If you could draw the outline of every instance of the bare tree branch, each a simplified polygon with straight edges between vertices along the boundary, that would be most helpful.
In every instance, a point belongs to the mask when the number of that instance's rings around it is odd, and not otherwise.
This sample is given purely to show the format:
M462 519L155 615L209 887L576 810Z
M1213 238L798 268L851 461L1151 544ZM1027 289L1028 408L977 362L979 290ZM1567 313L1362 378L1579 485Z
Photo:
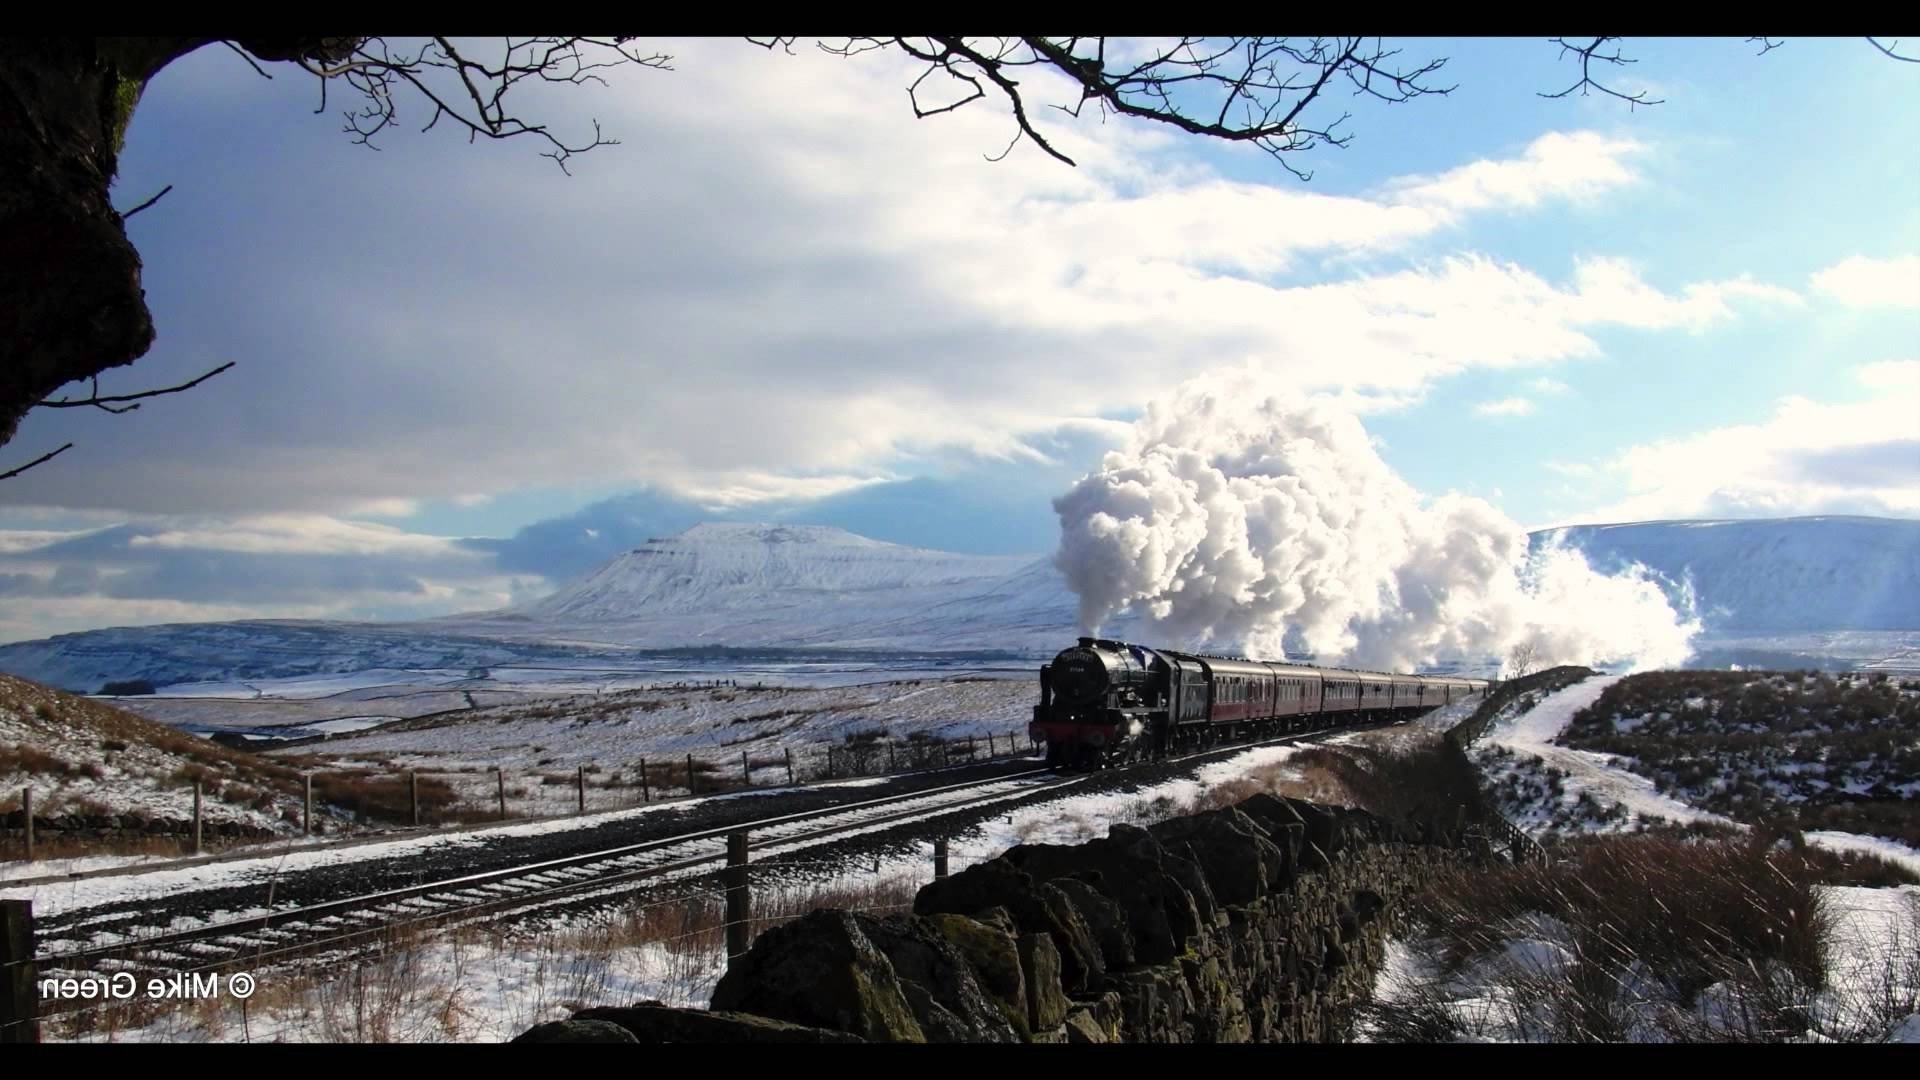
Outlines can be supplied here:
M119 215L123 221L152 206L173 189L173 185L169 184L158 193L144 202Z
M1138 58L1115 62L1106 37L930 38L853 38L820 48L845 58L880 49L895 49L927 65L907 88L916 118L951 112L996 90L1012 111L1018 129L1010 148L1024 137L1059 161L1074 163L1034 122L1028 89L1015 74L1032 66L1066 78L1073 96L1047 105L1076 118L1090 101L1102 111L1167 124L1191 134L1256 145L1304 180L1311 177L1284 156L1325 144L1344 147L1351 137L1336 130L1349 116L1309 121L1308 112L1343 78L1355 94L1398 103L1430 93L1445 94L1453 90L1426 82L1446 61L1401 66L1377 38L1182 38L1157 46ZM955 98L929 102L924 96L935 73L963 86ZM789 39L755 39L768 49Z
M1782 46L1784 42L1776 41L1764 36L1751 36L1746 39L1750 43L1757 43L1761 46L1757 55L1763 56L1774 49Z
M1580 57L1581 78L1565 89L1555 93L1540 92L1539 96L1551 99L1563 98L1578 89L1584 97L1588 88L1597 89L1606 94L1627 101L1632 105L1651 105L1663 103L1664 99L1648 99L1646 89L1633 94L1623 93L1593 79L1591 65L1594 59L1618 66L1638 62L1623 56L1617 45L1611 55L1598 52L1608 41L1619 41L1614 37L1596 37L1591 43L1583 47L1572 44L1563 38L1554 38L1551 42L1561 46L1561 57L1572 52Z
M552 147L542 155L554 159L565 172L570 156L617 142L604 137L596 121L591 139L572 139L507 112L505 99L515 85L527 79L577 84L606 81L597 72L624 64L670 70L670 55L643 52L630 44L632 38L559 37L501 38L495 51L483 57L472 52L475 46L442 36L406 45L383 37L314 39L293 42L241 40L237 44L261 59L294 63L320 82L320 111L325 111L329 84L340 81L359 93L360 103L344 112L345 130L356 143L376 150L375 140L399 118L404 91L416 92L428 108L422 131L433 129L444 117L467 132L470 141L527 135L542 139Z
M97 376L93 377L91 395L84 399L63 399L51 401L43 400L33 407L59 408L97 407L111 413L119 414L133 411L139 408L138 402L144 399L177 393L190 389L234 366L236 362L230 361L185 383L171 387L124 395L103 396L98 395ZM123 407L115 407L118 403L135 402Z
M220 43L247 62L258 75L270 80L274 77L268 72L246 51L229 40L222 40Z
M12 478L36 466L44 463L73 447L74 443L70 442L53 451L48 453L22 466L5 473L0 473L0 480Z
M1899 41L1895 40L1892 46L1883 45L1876 39L1868 36L1867 41L1881 52L1891 58L1900 61L1912 63L1920 63L1920 57L1902 55L1896 51L1899 45Z

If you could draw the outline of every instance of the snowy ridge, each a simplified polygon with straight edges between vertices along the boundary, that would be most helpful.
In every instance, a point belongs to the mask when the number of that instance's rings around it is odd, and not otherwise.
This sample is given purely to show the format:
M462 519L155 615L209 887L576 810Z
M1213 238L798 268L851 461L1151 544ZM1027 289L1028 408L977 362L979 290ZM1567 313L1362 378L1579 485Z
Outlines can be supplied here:
M1560 542L1585 552L1596 570L1608 573L1638 561L1677 583L1691 581L1708 632L1871 630L1920 630L1920 521L1833 516L1762 520L1672 521L1566 527L1532 534L1535 547Z

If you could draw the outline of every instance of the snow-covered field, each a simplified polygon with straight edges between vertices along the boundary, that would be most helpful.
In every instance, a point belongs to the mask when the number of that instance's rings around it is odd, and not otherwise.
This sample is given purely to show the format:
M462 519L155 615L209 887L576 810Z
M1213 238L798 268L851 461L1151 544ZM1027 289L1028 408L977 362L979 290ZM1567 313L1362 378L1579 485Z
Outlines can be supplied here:
M814 688L724 686L552 697L461 712L267 754L323 755L329 761L435 772L474 806L490 805L496 794L495 768L507 770L515 811L536 815L573 810L575 770L588 769L588 809L605 808L641 801L638 771L644 759L652 770L682 762L691 754L700 766L733 780L742 776L742 752L749 756L755 784L784 783L789 755L798 779L825 772L828 746L843 746L849 737L885 739L905 754L914 739L974 740L980 758L992 749L1003 754L1027 746L1026 731L1038 691L1030 679L919 680Z

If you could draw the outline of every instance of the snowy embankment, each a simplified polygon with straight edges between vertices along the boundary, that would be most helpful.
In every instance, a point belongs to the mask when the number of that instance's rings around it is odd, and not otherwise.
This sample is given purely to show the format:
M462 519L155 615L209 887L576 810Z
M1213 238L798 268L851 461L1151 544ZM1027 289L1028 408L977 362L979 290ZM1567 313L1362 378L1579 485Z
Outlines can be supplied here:
M1553 741L1580 710L1591 704L1623 676L1595 676L1551 695L1513 720L1497 724L1482 742L1540 759L1546 767L1565 772L1563 800L1571 802L1584 794L1601 804L1602 810L1622 806L1633 818L1645 820L1664 819L1678 823L1709 822L1739 829L1746 827L1725 817L1702 810L1658 791L1651 779L1630 771L1613 756L1556 745ZM1836 851L1867 852L1893 861L1920 875L1920 850L1880 837L1827 831L1806 833L1807 841ZM1522 815L1514 823L1530 831L1538 829L1550 815L1550 808ZM1485 751L1475 752L1485 762Z

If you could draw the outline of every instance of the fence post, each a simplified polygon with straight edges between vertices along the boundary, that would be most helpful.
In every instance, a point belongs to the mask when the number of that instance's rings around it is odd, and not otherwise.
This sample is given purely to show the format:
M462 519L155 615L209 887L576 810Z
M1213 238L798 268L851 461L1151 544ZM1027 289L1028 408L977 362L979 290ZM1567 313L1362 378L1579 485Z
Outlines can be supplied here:
M303 836L311 835L312 801L312 773L308 772L304 777L303 826Z
M750 900L748 878L748 831L740 830L728 834L726 881L726 940L729 963L748 952L750 932Z
M830 744L827 748L827 774L828 778L833 778L836 774L834 763L834 749Z
M196 856L202 854L202 782L196 781L194 787L194 795L192 813L192 854Z
M585 779L584 764L577 766L577 809L580 814L585 814L585 792L586 784Z
M784 748L787 775L790 787L795 783L793 769L791 751L790 747Z
M643 757L639 760L640 766L640 773L643 792L643 802L650 802L650 788L648 776L646 759Z
M936 880L943 879L948 876L948 840L944 835L935 839L934 844L934 875Z
M968 759L970 763L977 757L977 748L974 736L969 733L968 740L969 752Z
M696 780L694 769L693 756L689 753L686 760L687 776L688 787L690 796L696 793Z
M27 861L33 861L35 857L35 840L33 819L32 788L29 786L23 789L22 800L25 829L25 844Z
M886 744L888 756L888 769L889 773L896 771L895 760L895 750L893 742L889 739Z
M505 821L507 817L506 796L504 781L504 767L496 766L496 773L498 810L500 819Z
M420 824L420 814L418 792L417 771L409 769L408 774L411 817L411 824L417 828Z
M752 787L751 774L751 769L749 761L748 752L743 749L741 753L743 770L743 779L748 787Z
M37 992L35 981L33 926L31 900L0 900L0 1044L38 1043Z

